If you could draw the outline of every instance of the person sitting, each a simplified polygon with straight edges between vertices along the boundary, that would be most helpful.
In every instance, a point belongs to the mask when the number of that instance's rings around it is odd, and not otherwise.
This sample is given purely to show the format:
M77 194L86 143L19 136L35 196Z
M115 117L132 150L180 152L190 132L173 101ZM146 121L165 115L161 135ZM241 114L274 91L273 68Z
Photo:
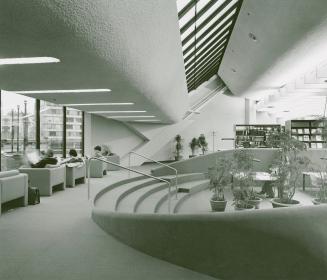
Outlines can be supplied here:
M110 145L102 145L102 155L105 156L110 156L114 155L114 152L113 154L109 146Z
M94 152L93 157L102 157L103 156L101 152L101 146L98 145L94 147Z
M43 168L47 166L45 165L56 165L58 162L58 160L52 156L54 156L52 149L48 149L44 155L44 157L39 161L35 163L36 164L31 163L31 167L34 168Z
M83 163L83 159L79 157L78 156L77 151L74 149L70 149L69 152L69 158L67 158L63 160L62 160L60 164L75 163Z

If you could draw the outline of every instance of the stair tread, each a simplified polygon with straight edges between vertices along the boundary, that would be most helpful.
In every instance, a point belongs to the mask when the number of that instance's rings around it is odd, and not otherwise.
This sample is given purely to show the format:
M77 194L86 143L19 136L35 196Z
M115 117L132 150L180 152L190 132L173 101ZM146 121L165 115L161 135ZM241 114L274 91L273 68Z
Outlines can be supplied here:
M102 208L114 211L116 199L125 191L132 187L148 182L154 180L150 178L148 178L140 180L130 182L119 186L105 193L97 200L96 205L97 208Z
M138 213L154 213L156 205L160 200L161 199L168 194L168 190L166 188L164 189L156 192L150 195L143 200L139 206L137 210ZM189 182L185 182L180 184L178 184L178 188L192 189L192 188L197 186L208 182L210 180L206 179L200 179L202 180L197 180ZM176 194L172 194L172 197L171 202L176 199L174 199ZM175 189L172 185L172 191L176 190ZM179 195L178 193L177 197L181 197L180 193ZM166 207L168 210L168 205Z

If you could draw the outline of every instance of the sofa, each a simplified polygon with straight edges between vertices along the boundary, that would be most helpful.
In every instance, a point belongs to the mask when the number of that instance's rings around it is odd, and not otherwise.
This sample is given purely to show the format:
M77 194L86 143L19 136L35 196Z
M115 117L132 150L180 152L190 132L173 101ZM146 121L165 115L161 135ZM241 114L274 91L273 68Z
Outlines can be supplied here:
M83 183L85 183L86 171L86 166L85 164L81 162L82 163L67 163L66 166L66 186L73 187L75 187L77 179L78 180L79 180Z
M118 164L120 164L120 157L117 155L111 155L109 156L104 156L105 160ZM106 166L106 170L111 171L116 171L120 169L120 168L111 164L107 163Z
M18 172L27 174L29 178L30 186L38 188L40 192L40 196L51 196L53 192L53 187L57 185L60 189L65 190L66 186L66 168L63 164L62 166L57 166L42 168L20 168Z
M18 170L10 170L12 171L8 171L0 172L0 198L1 204L6 202L20 198L22 202L22 206L26 206L28 203L28 176L25 174L20 174ZM0 208L0 216L1 214L1 206Z
M99 160L93 159L92 159L90 163L90 177L93 178L102 178L106 173L107 164L104 162ZM88 159L86 167L87 168L88 168L89 161ZM88 170L88 169L86 171L87 174ZM105 158L102 159L106 160Z

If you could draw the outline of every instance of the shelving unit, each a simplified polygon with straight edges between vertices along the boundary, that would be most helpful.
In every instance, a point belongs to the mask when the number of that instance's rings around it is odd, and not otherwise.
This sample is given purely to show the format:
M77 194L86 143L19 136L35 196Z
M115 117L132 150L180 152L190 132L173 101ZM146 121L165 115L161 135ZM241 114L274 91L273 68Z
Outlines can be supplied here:
M322 148L326 145L322 144L324 143L322 135L324 125L323 121L315 120L291 120L291 135L296 139L305 143L306 143L307 147L310 148Z
M265 148L267 147L266 142L266 140L269 134L278 131L280 132L282 129L281 125L271 124L267 124L263 125L235 125L235 148L254 148L252 147L259 148Z

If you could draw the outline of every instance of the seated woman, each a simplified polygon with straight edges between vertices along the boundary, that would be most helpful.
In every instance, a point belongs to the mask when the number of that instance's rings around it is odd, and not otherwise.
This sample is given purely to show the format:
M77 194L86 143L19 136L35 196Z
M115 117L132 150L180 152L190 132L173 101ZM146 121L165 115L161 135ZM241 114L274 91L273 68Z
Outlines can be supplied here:
M102 145L102 155L105 156L111 156L115 154L111 152L111 147L110 149L109 145Z
M35 163L36 164L31 163L31 167L34 168L42 168L47 167L45 166L49 164L52 165L56 165L58 162L58 160L52 156L54 156L52 149L48 149L44 155L44 157L39 161Z

